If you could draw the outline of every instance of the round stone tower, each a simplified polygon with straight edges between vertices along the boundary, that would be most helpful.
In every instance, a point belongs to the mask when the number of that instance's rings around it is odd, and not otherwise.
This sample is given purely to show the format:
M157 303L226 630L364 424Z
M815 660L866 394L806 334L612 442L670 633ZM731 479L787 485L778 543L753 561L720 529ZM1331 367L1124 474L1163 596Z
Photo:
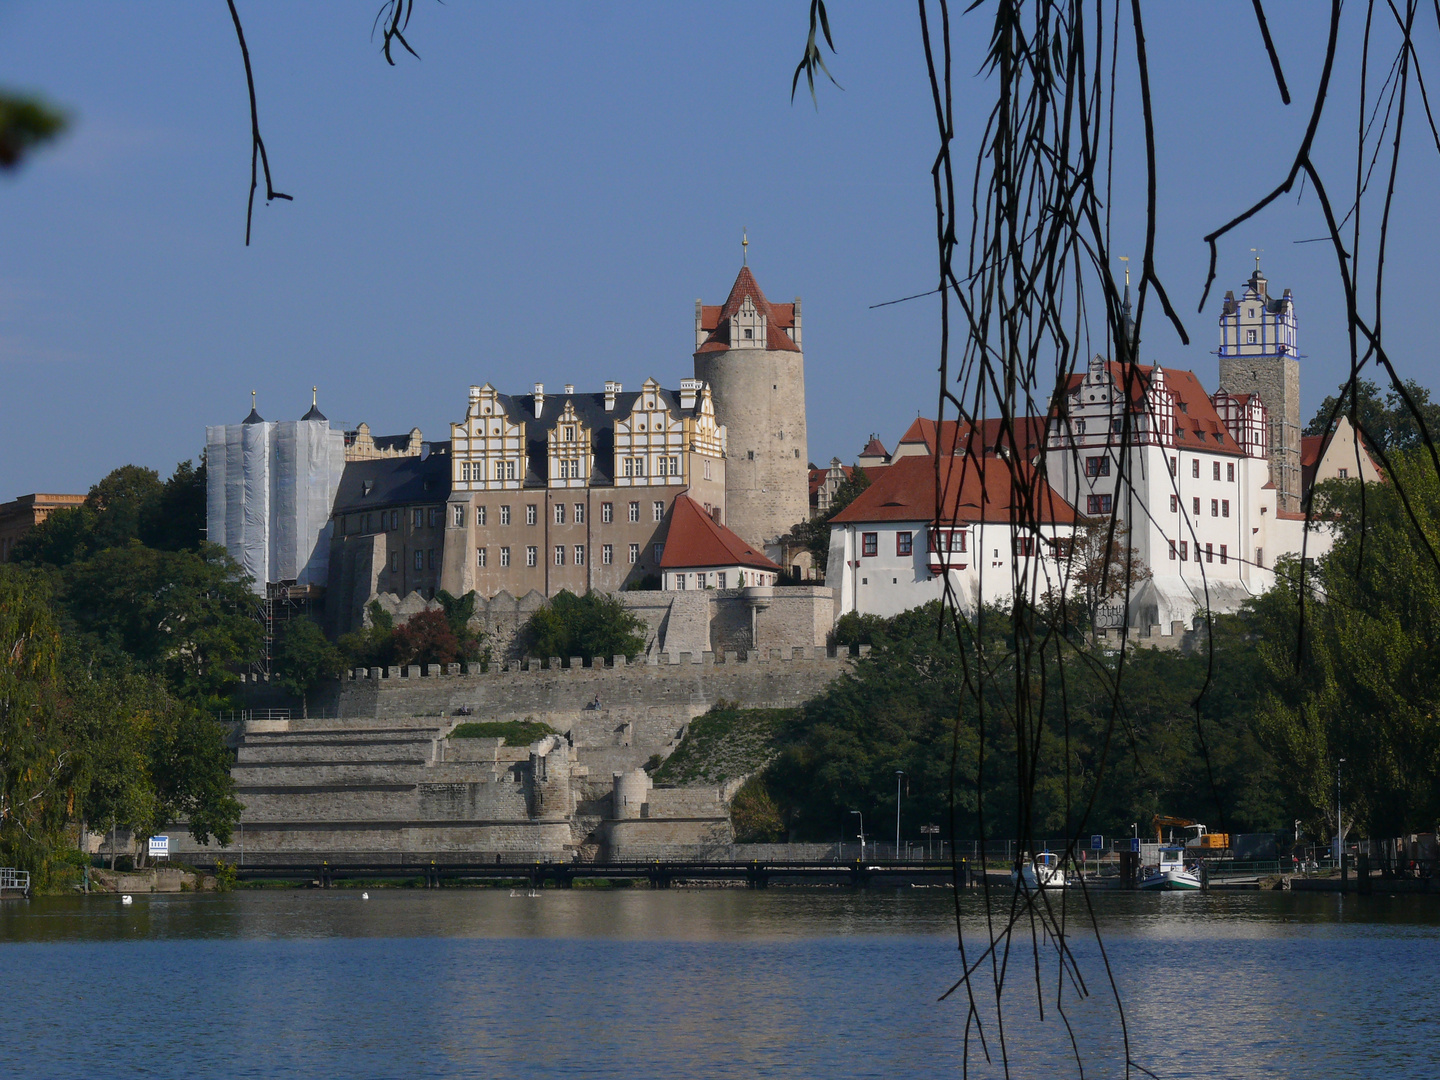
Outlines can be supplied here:
M778 553L777 539L809 516L807 438L800 298L789 304L768 303L747 265L742 267L723 306L711 306L695 301L695 377L710 384L718 423L727 427L725 525L745 540L776 558Z

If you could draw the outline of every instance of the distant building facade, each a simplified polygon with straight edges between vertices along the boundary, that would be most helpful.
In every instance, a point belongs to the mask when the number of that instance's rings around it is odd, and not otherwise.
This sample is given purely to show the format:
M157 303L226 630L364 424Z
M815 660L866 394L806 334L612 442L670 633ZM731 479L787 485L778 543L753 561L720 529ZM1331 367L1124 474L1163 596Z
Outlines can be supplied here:
M37 493L24 496L0 505L0 563L8 562L17 543L36 527L43 522L56 510L75 508L85 504L86 495Z

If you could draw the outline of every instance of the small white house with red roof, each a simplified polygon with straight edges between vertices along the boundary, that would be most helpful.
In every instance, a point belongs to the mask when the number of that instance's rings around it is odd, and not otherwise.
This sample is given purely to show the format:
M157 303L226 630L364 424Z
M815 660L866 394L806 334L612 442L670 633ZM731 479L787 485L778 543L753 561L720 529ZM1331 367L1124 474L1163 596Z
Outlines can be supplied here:
M662 589L668 591L716 589L720 590L775 585L782 568L716 520L689 496L681 494L675 500L659 567L662 578Z
M898 457L832 521L826 583L836 595L838 616L852 611L889 617L932 600L946 598L965 611L1021 594L1034 600L1065 587L1064 573L1078 517L1075 511L1028 463L996 456L966 455ZM1033 500L1034 525L1016 521L1017 487Z

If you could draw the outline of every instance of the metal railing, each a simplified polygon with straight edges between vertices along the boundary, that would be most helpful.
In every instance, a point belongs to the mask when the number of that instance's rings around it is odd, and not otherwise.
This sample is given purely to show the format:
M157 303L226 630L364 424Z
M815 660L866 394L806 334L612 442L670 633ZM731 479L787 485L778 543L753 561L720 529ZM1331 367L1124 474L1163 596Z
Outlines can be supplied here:
M7 892L19 892L28 896L30 889L30 875L28 871L11 868L0 868L0 894Z

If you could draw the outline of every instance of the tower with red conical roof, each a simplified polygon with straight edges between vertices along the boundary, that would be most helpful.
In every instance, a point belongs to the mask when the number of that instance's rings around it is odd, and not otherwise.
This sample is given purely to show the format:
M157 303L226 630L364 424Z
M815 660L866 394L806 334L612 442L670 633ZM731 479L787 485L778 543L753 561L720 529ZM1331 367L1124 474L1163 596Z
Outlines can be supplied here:
M752 545L778 557L778 539L808 517L808 459L800 297L791 304L769 303L746 264L740 271L723 306L711 306L695 301L695 376L711 387L717 422L727 427L726 496L726 525Z

